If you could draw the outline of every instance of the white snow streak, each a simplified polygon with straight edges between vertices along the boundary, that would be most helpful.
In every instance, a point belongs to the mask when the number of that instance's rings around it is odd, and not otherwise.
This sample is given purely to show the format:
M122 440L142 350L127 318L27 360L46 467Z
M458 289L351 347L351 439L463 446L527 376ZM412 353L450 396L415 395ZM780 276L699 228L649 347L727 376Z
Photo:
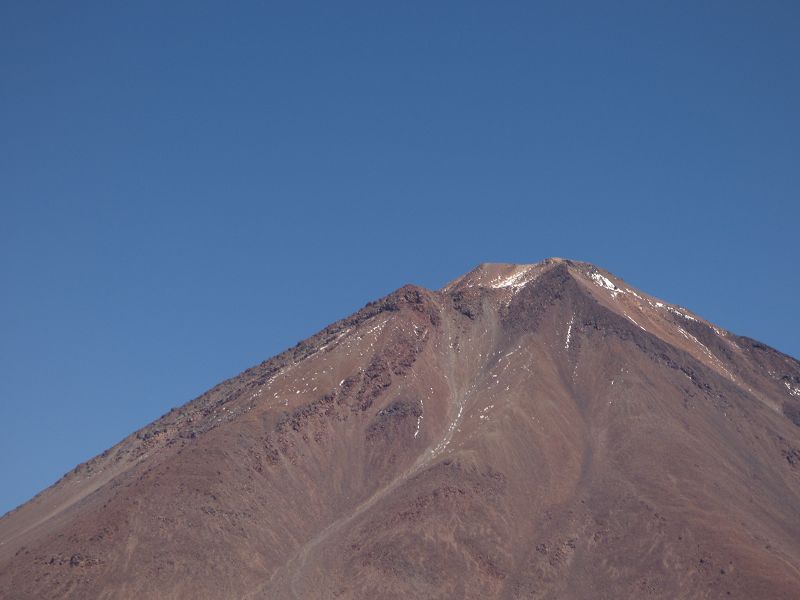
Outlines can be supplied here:
M667 309L671 312L680 316L685 319L692 321L696 321L696 319L695 318L676 309L670 306L666 306Z
M490 283L490 287L495 289L508 288L512 288L515 293L527 284L529 280L526 276L527 276L532 268L527 267L522 270L505 277L497 278Z
M591 278L598 286L603 287L611 291L614 297L621 291L616 285L607 278L601 274L597 272L593 272L589 274Z
M636 321L631 317L625 313L625 315L627 318L641 329L644 331L646 331L644 327L643 327Z
M572 326L574 322L574 315L573 315L570 320L568 327L568 329L565 344L565 349L569 349L570 345L571 336L571 332Z
M451 423L443 439L431 453L432 456L436 456L441 452L446 449L459 422L464 408L463 401L459 406L458 412L455 418Z
M418 437L420 430L421 423L424 413L424 404L422 400L420 398L420 402L422 414L417 418L416 429L413 437L416 438Z

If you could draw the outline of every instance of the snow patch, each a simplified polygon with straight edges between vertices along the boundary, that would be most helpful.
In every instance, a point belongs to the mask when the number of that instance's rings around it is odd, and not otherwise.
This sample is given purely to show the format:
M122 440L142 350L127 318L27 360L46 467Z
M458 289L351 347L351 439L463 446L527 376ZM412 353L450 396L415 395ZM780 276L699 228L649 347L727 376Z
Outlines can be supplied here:
M489 286L494 289L511 288L515 294L518 291L528 283L530 279L526 277L532 268L528 267L522 270L505 277L496 278L490 282Z
M454 420L452 421L447 430L445 436L439 444L431 451L431 455L435 456L446 449L450 442L453 434L461 418L464 406L462 401L459 405L459 410Z
M643 298L633 290L629 288L626 288L626 292L631 294L635 297L640 300L644 299Z
M386 321L379 323L371 328L365 332L360 336L362 338L367 336L371 334L376 331L380 332L385 325ZM416 325L415 328L416 330Z
M565 349L569 349L570 345L571 336L571 332L572 326L574 322L574 315L573 315L570 320L568 327L568 329L565 344Z
M424 404L422 400L423 399L420 399L420 403L421 411L422 411L419 417L417 418L416 429L413 437L416 438L418 437L420 430L421 423L424 413Z
M616 285L607 278L598 272L594 272L589 275L595 283L600 286L613 291L619 291Z
M673 307L674 306L667 305L661 302L655 302L655 307L660 308L665 308L669 311L687 320L692 321L697 321L697 319L692 316L685 313Z
M671 312L685 319L692 321L696 321L697 320L693 317L678 310L673 307L669 306L665 307Z
M800 397L800 387L796 388L792 387L789 382L785 381L784 382L784 383L788 391L791 396Z

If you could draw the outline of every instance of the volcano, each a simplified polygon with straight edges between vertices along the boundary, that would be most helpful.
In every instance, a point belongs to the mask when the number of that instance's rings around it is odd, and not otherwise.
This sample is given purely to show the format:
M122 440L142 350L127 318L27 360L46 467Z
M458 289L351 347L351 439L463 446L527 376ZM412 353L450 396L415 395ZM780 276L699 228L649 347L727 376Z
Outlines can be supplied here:
M0 519L0 597L9 599L232 598L250 599L449 598L491 599L684 598L795 599L800 597L800 362L757 341L728 332L684 308L652 297L593 264L550 258L532 265L484 264L435 292L408 284L280 354L220 384L78 467L33 499Z

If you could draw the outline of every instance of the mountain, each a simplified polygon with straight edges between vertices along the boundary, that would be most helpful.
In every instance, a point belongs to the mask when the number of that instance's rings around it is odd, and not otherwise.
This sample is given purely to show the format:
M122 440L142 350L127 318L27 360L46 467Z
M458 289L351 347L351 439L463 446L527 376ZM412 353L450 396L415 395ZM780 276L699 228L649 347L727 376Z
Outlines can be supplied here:
M409 285L345 318L283 353L224 382L81 465L27 503L0 518L0 597L17 600L51 598L271 598L669 599L684 598L792 599L800 592L800 362L751 339L732 334L679 307L651 297L592 264L550 258L534 265L484 264L436 292Z

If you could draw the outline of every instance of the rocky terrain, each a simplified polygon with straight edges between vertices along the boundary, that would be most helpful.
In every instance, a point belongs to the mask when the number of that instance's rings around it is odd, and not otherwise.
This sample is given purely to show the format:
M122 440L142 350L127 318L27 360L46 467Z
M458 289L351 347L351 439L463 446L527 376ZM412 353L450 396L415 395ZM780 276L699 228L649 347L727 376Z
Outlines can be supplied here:
M800 597L800 362L756 341L725 331L684 309L635 290L610 273L587 263L551 259L532 265L484 264L438 291L407 285L281 354L226 381L83 464L0 521L0 599L240 598L244 599L423 598L517 599L686 598L790 599Z

